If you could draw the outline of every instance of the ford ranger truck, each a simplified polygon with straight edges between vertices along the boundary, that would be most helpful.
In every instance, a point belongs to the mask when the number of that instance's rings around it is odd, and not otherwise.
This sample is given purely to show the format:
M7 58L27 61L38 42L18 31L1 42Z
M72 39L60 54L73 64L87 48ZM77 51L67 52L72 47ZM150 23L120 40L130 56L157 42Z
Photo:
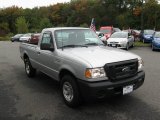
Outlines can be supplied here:
M60 83L60 88L63 99L66 104L71 107L76 107L80 104L81 100L93 98L100 99L107 97L105 96L122 94L124 95L130 93L138 88L144 83L145 73L143 69L143 61L139 56L129 52L115 48L111 48L104 45L103 43L98 37L95 32L88 28L70 27L63 27L61 28L49 28L43 29L40 36L38 45L31 44L27 43L21 43L20 48L20 55L25 65L25 71L28 77L33 77L36 73L36 69L44 73Z

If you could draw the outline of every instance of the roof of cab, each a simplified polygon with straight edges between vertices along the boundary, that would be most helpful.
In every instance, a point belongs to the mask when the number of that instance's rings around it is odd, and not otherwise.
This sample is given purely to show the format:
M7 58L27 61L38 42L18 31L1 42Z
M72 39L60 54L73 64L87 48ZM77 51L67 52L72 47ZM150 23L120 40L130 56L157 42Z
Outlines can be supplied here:
M66 29L64 30L71 29L91 29L89 28L77 27L57 27L53 28L48 28L42 29L46 31L47 30L53 31L58 30L62 30Z

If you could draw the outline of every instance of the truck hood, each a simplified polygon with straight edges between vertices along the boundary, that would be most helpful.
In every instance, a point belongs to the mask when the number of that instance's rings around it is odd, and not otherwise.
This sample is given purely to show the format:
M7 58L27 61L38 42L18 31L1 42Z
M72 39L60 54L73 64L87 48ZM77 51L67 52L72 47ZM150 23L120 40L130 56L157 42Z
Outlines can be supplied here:
M132 53L128 52L124 50L119 50L121 49L114 48L103 46L95 46L91 47L89 46L88 48L82 47L84 48L67 48L63 50L63 53L70 55L70 57L74 58L75 57L84 61L90 64L93 68L97 67L101 67L105 65L106 63L110 63L122 61L133 59L139 58L140 57Z

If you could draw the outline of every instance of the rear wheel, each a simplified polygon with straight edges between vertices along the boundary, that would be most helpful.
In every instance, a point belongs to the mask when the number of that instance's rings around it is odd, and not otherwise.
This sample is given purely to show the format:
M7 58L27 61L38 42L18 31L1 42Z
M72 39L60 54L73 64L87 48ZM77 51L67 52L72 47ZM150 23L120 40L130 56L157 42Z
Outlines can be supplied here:
M61 84L61 90L62 96L66 104L70 107L77 107L80 103L80 96L79 92L78 87L75 80L76 80L73 76L69 75L64 75L66 76L62 77Z
M152 51L155 51L153 44L152 45Z
M28 77L34 77L36 72L36 69L33 68L30 62L29 58L27 58L24 60L25 66L25 71Z

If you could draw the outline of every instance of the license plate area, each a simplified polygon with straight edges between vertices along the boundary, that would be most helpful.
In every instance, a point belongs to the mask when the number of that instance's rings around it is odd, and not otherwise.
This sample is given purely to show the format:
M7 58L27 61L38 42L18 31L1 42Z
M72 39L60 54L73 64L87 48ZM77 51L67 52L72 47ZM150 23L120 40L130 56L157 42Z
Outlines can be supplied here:
M116 44L112 44L112 47L116 47Z
M123 95L131 93L133 90L133 85L130 85L123 87Z

